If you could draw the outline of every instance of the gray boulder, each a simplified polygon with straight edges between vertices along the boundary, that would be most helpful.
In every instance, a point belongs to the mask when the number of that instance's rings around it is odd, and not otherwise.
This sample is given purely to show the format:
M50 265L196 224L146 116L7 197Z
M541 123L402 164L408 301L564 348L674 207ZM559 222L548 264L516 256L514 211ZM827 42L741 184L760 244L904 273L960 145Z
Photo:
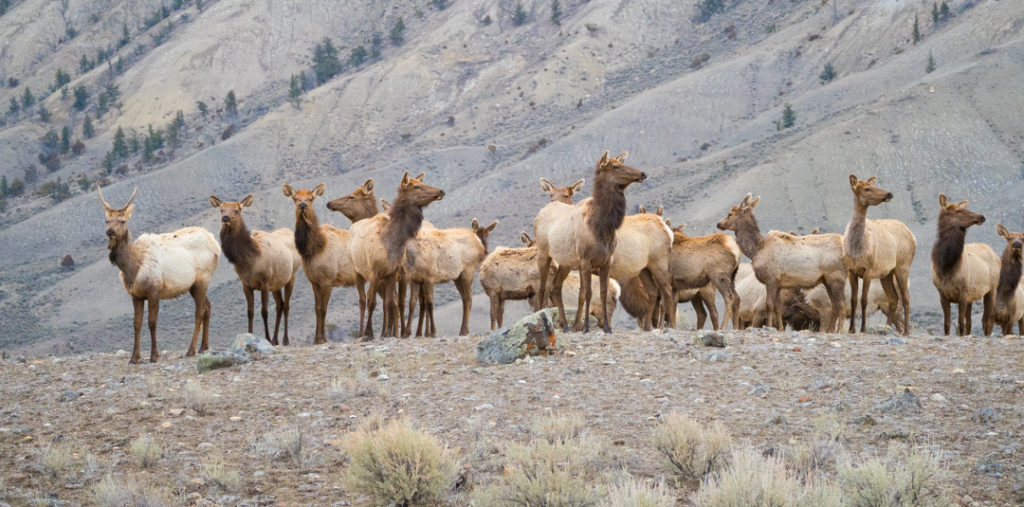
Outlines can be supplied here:
M241 333L236 336L231 345L230 354L235 357L238 362L242 363L260 359L274 352L273 346L264 338L255 335L250 333Z
M549 308L528 315L511 325L494 331L478 344L478 361L487 364L508 364L529 355L549 353L561 347L563 336L557 327L558 313L557 308ZM566 308L566 316L570 326L575 316L575 309Z

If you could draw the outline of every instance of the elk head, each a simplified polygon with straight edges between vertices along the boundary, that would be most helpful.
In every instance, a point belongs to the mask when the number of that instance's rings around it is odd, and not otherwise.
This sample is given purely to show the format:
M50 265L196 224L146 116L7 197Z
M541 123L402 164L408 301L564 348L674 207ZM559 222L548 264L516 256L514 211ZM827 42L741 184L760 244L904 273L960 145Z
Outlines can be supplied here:
M620 190L624 190L629 184L641 182L646 179L646 173L629 166L624 163L628 152L623 152L619 155L615 157L610 157L607 150L598 161L595 168L595 177L599 180L608 181L617 186Z
M550 202L562 202L566 204L573 204L572 196L582 190L585 180L582 178L572 185L565 187L556 187L548 180L544 178L540 178L540 182L542 190L550 195Z
M745 221L754 220L753 211L760 199L760 197L753 198L752 194L748 193L739 205L732 207L728 215L717 224L717 228L721 230L731 230L735 231L738 226Z
M970 226L983 224L985 221L985 217L978 213L966 209L969 201L965 200L955 204L949 201L945 194L940 194L939 199L940 206L939 217L939 227L956 227L961 229L965 229Z
M480 240L484 247L485 253L488 252L488 239L489 235L499 223L496 219L493 223L486 227L480 227L476 218L474 218L471 223L471 228L474 233Z
M345 196L334 199L327 203L327 208L332 211L340 212L354 222L377 215L379 211L377 205L375 196L373 190L374 184L373 179L369 179L351 193Z
M133 201L137 193L137 186L123 207L118 209L112 208L104 198L99 184L96 185L100 200L105 209L105 219L106 229L105 233L108 238L108 248L112 249L121 241L127 239L128 235L127 223L130 218L135 207Z
M414 178L409 176L408 172L405 172L399 186L397 199L394 206L398 206L399 201L405 201L422 208L432 202L440 200L445 196L445 192L438 188L423 183L422 178L423 174L421 173L420 178ZM391 209L394 211L395 207Z
M851 189L854 194L855 202L861 206L872 206L891 201L893 197L892 193L876 186L877 177L873 176L867 180L859 180L855 175L851 174L849 178Z
M223 230L229 230L240 225L242 209L252 205L254 197L251 193L238 202L224 202L214 195L210 195L210 200L211 206L220 210L221 216L221 225Z
M312 204L315 198L322 196L325 190L325 183L321 183L315 187L312 191L305 189L295 190L290 184L284 184L282 188L285 196L292 198L296 208L296 217L309 217L315 215Z
M1007 246L1015 255L1019 257L1024 247L1024 233L1016 232L1010 232L1001 224L997 224L997 233L1007 241Z

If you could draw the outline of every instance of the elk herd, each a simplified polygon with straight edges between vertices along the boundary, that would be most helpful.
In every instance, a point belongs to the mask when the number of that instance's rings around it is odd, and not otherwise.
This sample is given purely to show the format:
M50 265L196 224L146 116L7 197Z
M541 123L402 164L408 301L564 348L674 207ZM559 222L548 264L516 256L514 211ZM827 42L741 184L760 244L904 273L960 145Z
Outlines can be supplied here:
M393 202L377 201L373 179L325 206L351 220L348 230L320 223L312 202L325 194L324 183L310 189L281 188L294 203L295 229L249 230L242 212L255 201L251 194L236 203L209 196L221 215L220 243L203 227L188 227L164 234L144 234L133 241L127 224L135 208L135 191L122 208L112 208L97 188L105 213L109 256L134 304L134 346L130 362L141 362L140 337L145 307L148 302L152 363L158 360L156 330L160 301L189 293L195 301L195 324L189 354L208 349L211 306L207 291L221 252L236 270L246 301L249 333L253 332L255 293L260 292L264 335L271 344L289 344L289 305L300 266L311 285L314 298L315 344L325 343L328 304L334 287L356 287L359 303L359 337L372 341L378 295L381 301L381 336L412 336L412 316L419 305L416 335L436 336L433 293L435 285L453 282L463 302L460 335L468 335L473 281L478 270L482 288L490 300L490 329L503 327L505 301L526 299L536 310L556 306L560 328L569 330L564 300L577 305L571 329L589 332L591 317L607 334L618 304L645 330L675 326L677 303L691 302L701 329L709 317L713 328L763 326L837 332L849 317L848 332L856 332L858 297L862 333L869 314L879 311L904 335L910 332L909 272L917 247L911 229L896 219L867 219L868 208L892 200L894 194L876 186L877 178L848 177L854 200L853 214L844 234L762 232L753 213L761 198L748 194L716 225L722 232L692 237L663 217L663 208L627 215L626 188L647 178L645 173L625 164L626 152L612 158L606 151L595 164L592 196L575 202L585 180L561 188L541 177L541 189L551 197L535 216L532 234L520 233L524 247L488 249L488 239L498 222L483 227L474 217L469 228L439 229L425 219L423 209L446 193L405 172ZM988 335L997 323L1005 334L1024 333L1023 234L998 225L997 233L1008 241L1001 258L985 243L965 244L966 228L984 223L985 217L939 195L938 235L931 253L933 282L940 295L945 335L950 333L950 304L958 304L958 333L970 334L972 303L983 301L982 332ZM268 324L268 294L276 301L273 335ZM714 293L722 295L725 314L719 319Z

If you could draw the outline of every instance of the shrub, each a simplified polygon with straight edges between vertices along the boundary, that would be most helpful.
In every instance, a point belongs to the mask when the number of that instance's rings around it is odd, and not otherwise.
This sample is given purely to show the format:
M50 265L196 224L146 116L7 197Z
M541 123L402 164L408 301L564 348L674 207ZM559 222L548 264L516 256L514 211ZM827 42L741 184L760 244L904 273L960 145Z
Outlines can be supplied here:
M682 481L699 481L709 474L721 470L728 462L731 445L731 437L725 432L720 423L715 423L709 428L680 413L673 412L665 416L662 423L653 432L654 447L666 457L666 471Z
M361 45L356 47L352 50L348 61L350 66L357 67L363 64L368 56L368 52L364 46Z
M697 15L698 21L706 21L715 14L722 13L725 9L725 0L699 0L697 3L698 17Z
M563 14L560 4L559 0L552 0L551 7L551 20L555 25L560 25L560 21Z
M153 487L137 478L133 478L129 480L116 479L109 474L92 487L92 497L94 504L103 507L143 506L148 507L159 507L175 505L165 491Z
M448 450L433 436L413 428L406 420L394 420L378 428L361 428L350 435L345 444L351 460L348 475L349 484L354 490L371 496L377 505L393 505L438 504L443 501L445 493L453 483L455 464Z
M129 454L141 468L148 468L157 462L162 455L162 449L158 442L148 435L141 435L132 441L129 446Z
M216 461L202 463L200 474L201 478L208 483L213 484L225 491L229 493L234 493L241 490L242 483L240 475L236 469L225 466L222 462Z
M673 507L676 503L676 498L668 489L664 483L660 481L650 484L632 478L613 485L608 488L608 497L604 505L608 507Z
M527 13L524 8L521 2L517 2L516 6L512 15L513 22L516 26L520 26L524 24L527 18Z
M209 413L213 404L213 394L205 389L198 380L188 380L183 390L185 404L187 408L194 410L198 415L202 416Z
M591 23L587 22L585 26L589 34L594 35L599 29L599 25L595 23Z
M710 55L708 53L704 53L692 59L690 66L692 68L698 68L710 59Z
M545 439L550 443L565 442L579 437L585 427L584 418L583 414L576 412L570 412L562 415L549 414L534 420L532 429L534 434Z
M764 458L754 449L746 449L732 453L731 464L719 474L711 476L692 497L693 504L698 507L770 507L783 505L797 507L815 507L829 505L845 505L842 500L841 493L834 483L810 484L802 486L797 479L789 474L781 461L776 458Z
M324 37L323 41L315 46L313 60L313 69L318 84L322 84L341 72L342 68L336 49L329 38Z
M833 80L837 75L837 74L832 64L829 62L824 65L824 68L819 77L821 83L825 84Z
M858 465L848 462L839 466L838 475L844 498L844 505L852 507L912 506L939 506L952 505L947 492L945 469L933 454L902 449L893 445L885 458L874 458Z
M275 431L270 432L258 439L255 445L255 451L259 454L267 455L273 458L286 459L300 467L305 465L309 460L306 432L304 428L296 424L292 424Z
M332 379L328 394L339 401L355 397L375 396L382 393L381 382L376 379L369 376L366 368L361 366L356 368L353 376Z
M404 41L404 32L406 28L403 20L400 16L396 22L390 32L389 37L393 45L397 46L401 45Z
M73 463L71 450L65 445L59 445L45 449L41 455L40 464L44 472L51 477L55 478L65 471L72 467Z
M936 64L932 53L930 49L928 58L925 69L926 73L932 73L936 68Z

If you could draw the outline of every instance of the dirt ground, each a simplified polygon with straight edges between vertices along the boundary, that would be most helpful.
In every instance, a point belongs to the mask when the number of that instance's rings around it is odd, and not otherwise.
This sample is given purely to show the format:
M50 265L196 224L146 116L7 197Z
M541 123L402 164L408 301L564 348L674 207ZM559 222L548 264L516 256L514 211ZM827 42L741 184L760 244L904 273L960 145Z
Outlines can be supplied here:
M175 503L203 502L230 505L364 505L370 500L347 490L344 480L347 459L340 445L347 433L370 415L404 416L454 449L477 487L494 481L502 471L473 450L531 438L531 421L550 412L582 411L589 431L613 444L619 460L636 476L653 479L664 474L650 435L661 414L679 410L700 421L720 420L736 441L760 450L777 449L811 434L814 418L833 410L845 426L844 447L855 456L880 455L894 439L943 454L955 502L1011 506L1023 500L1019 470L1024 463L1021 445L1024 383L1021 337L998 338L872 335L832 335L758 330L726 333L730 345L724 349L694 345L694 331L571 334L561 353L499 366L483 366L476 361L476 345L483 336L283 347L257 362L201 374L181 351L165 351L159 364L130 365L123 353L30 359L8 357L0 363L0 489L0 504L92 505L92 487L106 475L159 489ZM303 436L302 460L289 460L266 452L273 433L295 427ZM241 487L229 492L202 476L201 465L217 461L240 471ZM144 470L127 450L132 439L149 434L162 448L162 455ZM195 379L212 398L210 412L203 416L186 406L187 381ZM920 400L920 411L885 411L878 405L907 388ZM70 466L54 472L41 464L52 447L71 450ZM687 505L692 489L674 489L681 505ZM450 503L465 504L470 494L452 495Z

